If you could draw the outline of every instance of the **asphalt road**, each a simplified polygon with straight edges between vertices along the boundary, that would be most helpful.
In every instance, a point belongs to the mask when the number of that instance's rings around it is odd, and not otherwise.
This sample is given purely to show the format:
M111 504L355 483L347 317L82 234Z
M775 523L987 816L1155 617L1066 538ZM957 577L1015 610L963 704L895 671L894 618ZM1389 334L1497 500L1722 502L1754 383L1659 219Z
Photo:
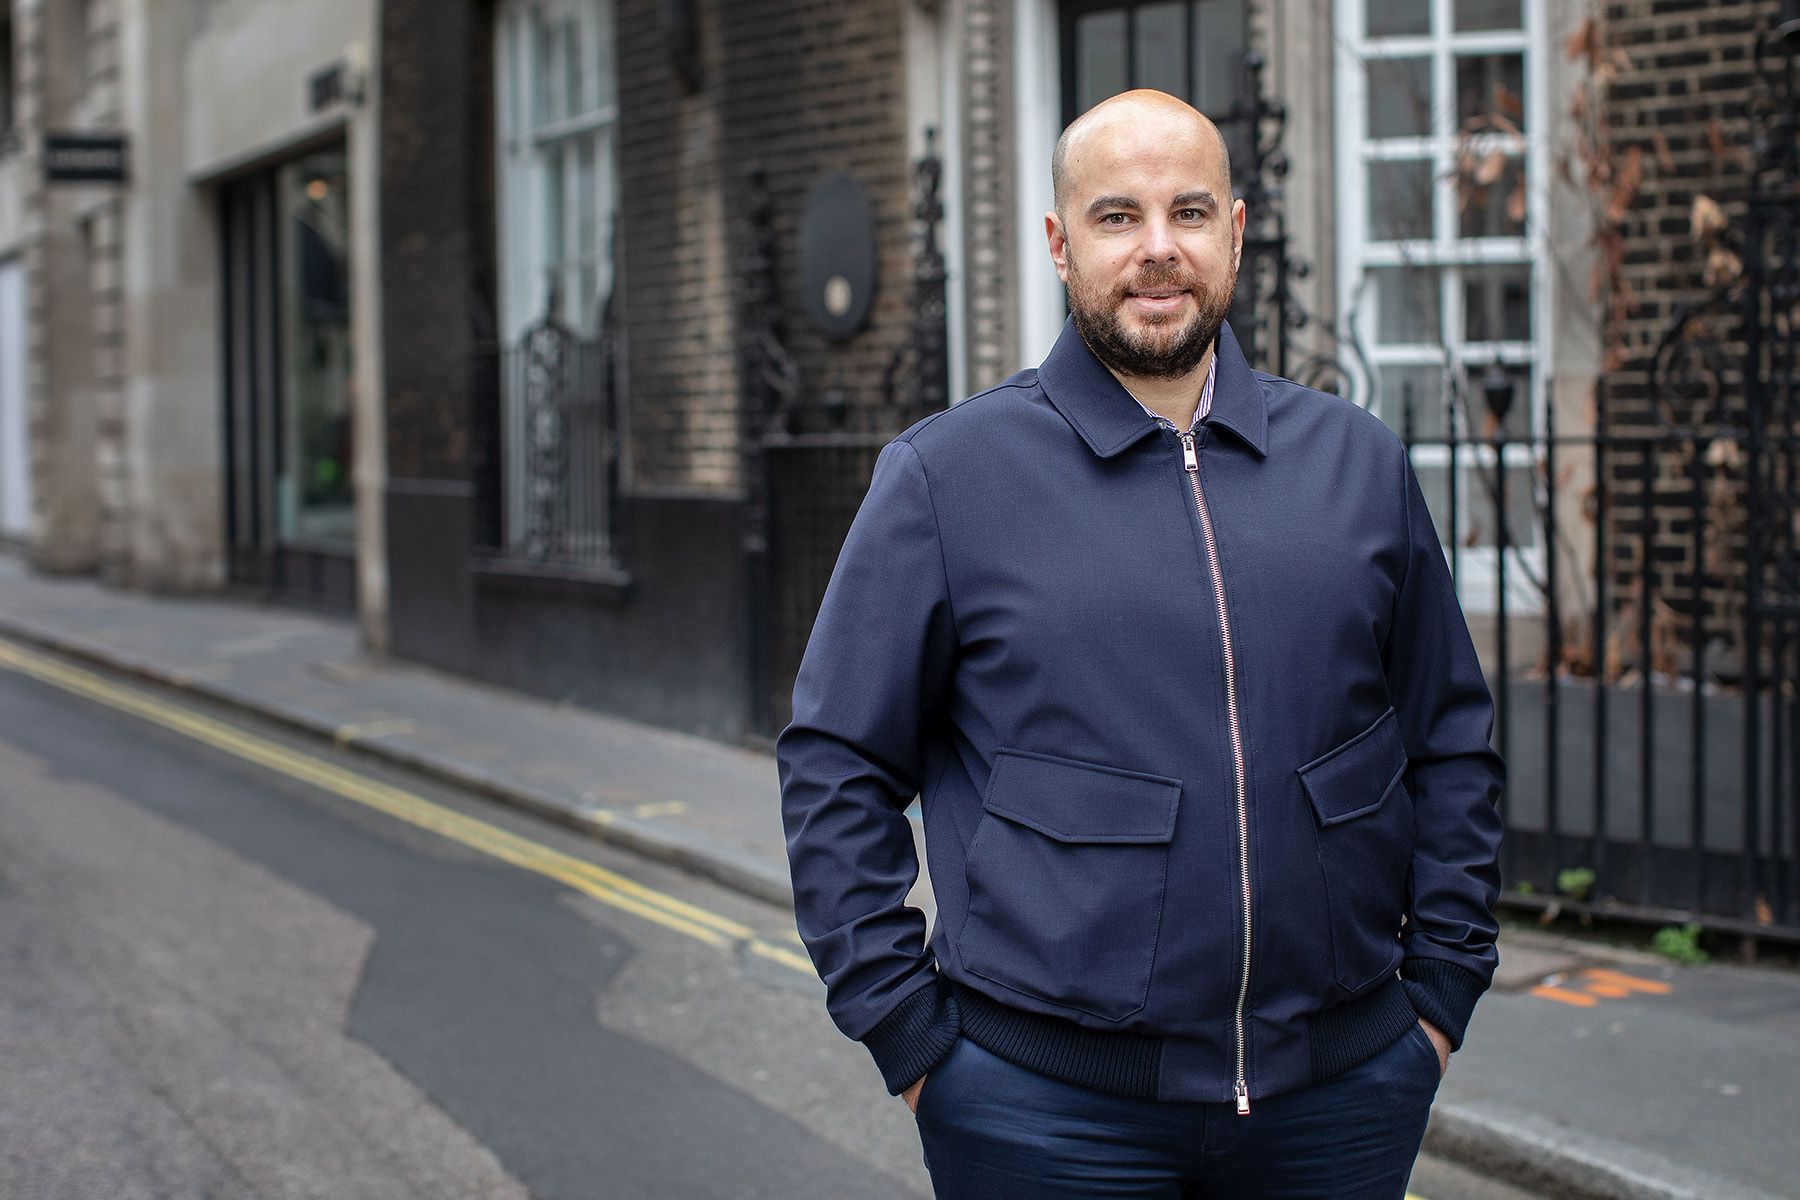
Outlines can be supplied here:
M928 1196L906 1110L883 1095L866 1055L831 1028L783 913L510 811L174 699L107 681L72 690L0 669L0 1144L0 1195L37 1199L535 1197L539 1200ZM1522 1193L1422 1160L1413 1189L1427 1200L1521 1200Z

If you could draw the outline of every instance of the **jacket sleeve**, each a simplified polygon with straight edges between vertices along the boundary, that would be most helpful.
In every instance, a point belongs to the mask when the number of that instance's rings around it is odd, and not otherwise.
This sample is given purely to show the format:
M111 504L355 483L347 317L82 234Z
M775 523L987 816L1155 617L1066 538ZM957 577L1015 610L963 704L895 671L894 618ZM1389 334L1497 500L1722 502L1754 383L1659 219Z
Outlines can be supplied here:
M1498 852L1503 828L1497 807L1505 766L1490 745L1494 709L1431 516L1412 468L1402 455L1408 548L1406 568L1384 654L1386 677L1410 763L1406 780L1416 808L1410 903L1403 939L1402 982L1416 1010L1460 1047L1474 1005L1490 983L1497 963L1495 904L1499 887Z
M903 902L920 869L906 809L921 787L921 735L942 710L956 643L938 527L922 462L911 444L901 440L884 448L827 588L795 683L792 721L777 740L783 815L799 931L826 986L828 1010L841 1031L867 1045L891 1093L901 1092L949 1052L958 1030L955 1009L926 950L926 917Z

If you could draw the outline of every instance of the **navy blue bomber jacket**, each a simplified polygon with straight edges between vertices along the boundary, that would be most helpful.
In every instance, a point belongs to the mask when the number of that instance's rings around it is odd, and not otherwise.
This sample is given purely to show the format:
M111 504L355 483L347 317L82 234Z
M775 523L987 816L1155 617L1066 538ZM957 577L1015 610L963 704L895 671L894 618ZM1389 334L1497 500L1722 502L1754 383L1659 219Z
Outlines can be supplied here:
M1493 709L1431 518L1398 438L1355 404L1250 369L1228 326L1220 332L1214 407L1195 436L1159 428L1068 327L1042 366L912 426L884 450L830 582L795 686L793 718L777 745L799 930L824 980L833 1020L870 1050L893 1093L925 1074L962 1035L1029 1069L1124 1096L1238 1104L1318 1082L1375 1054L1424 1015L1457 1043L1495 967L1499 762L1489 743ZM919 795L938 917L928 946L924 915L903 903L919 868L905 809Z

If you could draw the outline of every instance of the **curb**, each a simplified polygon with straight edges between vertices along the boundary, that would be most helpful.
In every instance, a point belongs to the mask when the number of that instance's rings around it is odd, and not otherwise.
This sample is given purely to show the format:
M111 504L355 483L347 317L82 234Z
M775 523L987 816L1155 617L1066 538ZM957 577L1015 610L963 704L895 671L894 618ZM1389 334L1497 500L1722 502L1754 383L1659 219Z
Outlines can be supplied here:
M1537 1115L1498 1104L1463 1104L1441 1101L1434 1106L1422 1149L1494 1179L1554 1200L1780 1200L1773 1195L1679 1164L1656 1154L1609 1139L1577 1133Z
M389 734L363 738L340 736L341 721L304 706L271 700L232 684L188 677L186 673L112 648L101 648L9 618L0 618L0 632L21 642L159 686L205 698L270 721L285 728L543 817L654 861L664 863L747 896L792 910L793 899L789 877L750 854L689 831L669 828L512 780L488 770L431 750L405 745Z

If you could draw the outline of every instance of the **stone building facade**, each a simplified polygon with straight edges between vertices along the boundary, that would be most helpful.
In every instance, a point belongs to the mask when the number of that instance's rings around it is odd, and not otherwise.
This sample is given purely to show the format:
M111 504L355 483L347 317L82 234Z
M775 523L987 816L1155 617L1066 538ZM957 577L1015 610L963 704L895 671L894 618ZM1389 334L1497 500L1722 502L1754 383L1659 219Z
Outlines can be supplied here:
M10 5L14 137L0 163L0 275L15 268L24 282L25 303L0 300L0 325L17 315L24 329L0 332L0 359L22 344L23 371L0 365L0 427L13 407L11 379L19 374L28 412L29 472L0 458L7 495L7 535L47 571L92 571L118 585L181 593L229 587L352 612L362 591L364 628L373 645L385 639L378 515L379 445L380 349L372 284L373 143L365 134L373 94L363 86L374 16L367 0L333 0L300 8L251 0L195 0L153 7L138 0L20 0ZM53 179L45 147L69 137L108 140L122 152L123 169L104 181Z
M42 137L45 130L117 129L121 99L117 5L108 0L79 5L15 4L10 18L14 128L0 178L7 200L6 258L25 302L8 310L25 324L6 340L24 353L24 362L8 376L23 386L23 394L8 397L12 412L26 414L27 452L12 456L13 470L29 475L22 506L15 499L12 537L26 545L40 568L61 572L101 570L116 580L128 577L127 484L122 368L122 207L116 189L103 185L50 187L43 182Z

